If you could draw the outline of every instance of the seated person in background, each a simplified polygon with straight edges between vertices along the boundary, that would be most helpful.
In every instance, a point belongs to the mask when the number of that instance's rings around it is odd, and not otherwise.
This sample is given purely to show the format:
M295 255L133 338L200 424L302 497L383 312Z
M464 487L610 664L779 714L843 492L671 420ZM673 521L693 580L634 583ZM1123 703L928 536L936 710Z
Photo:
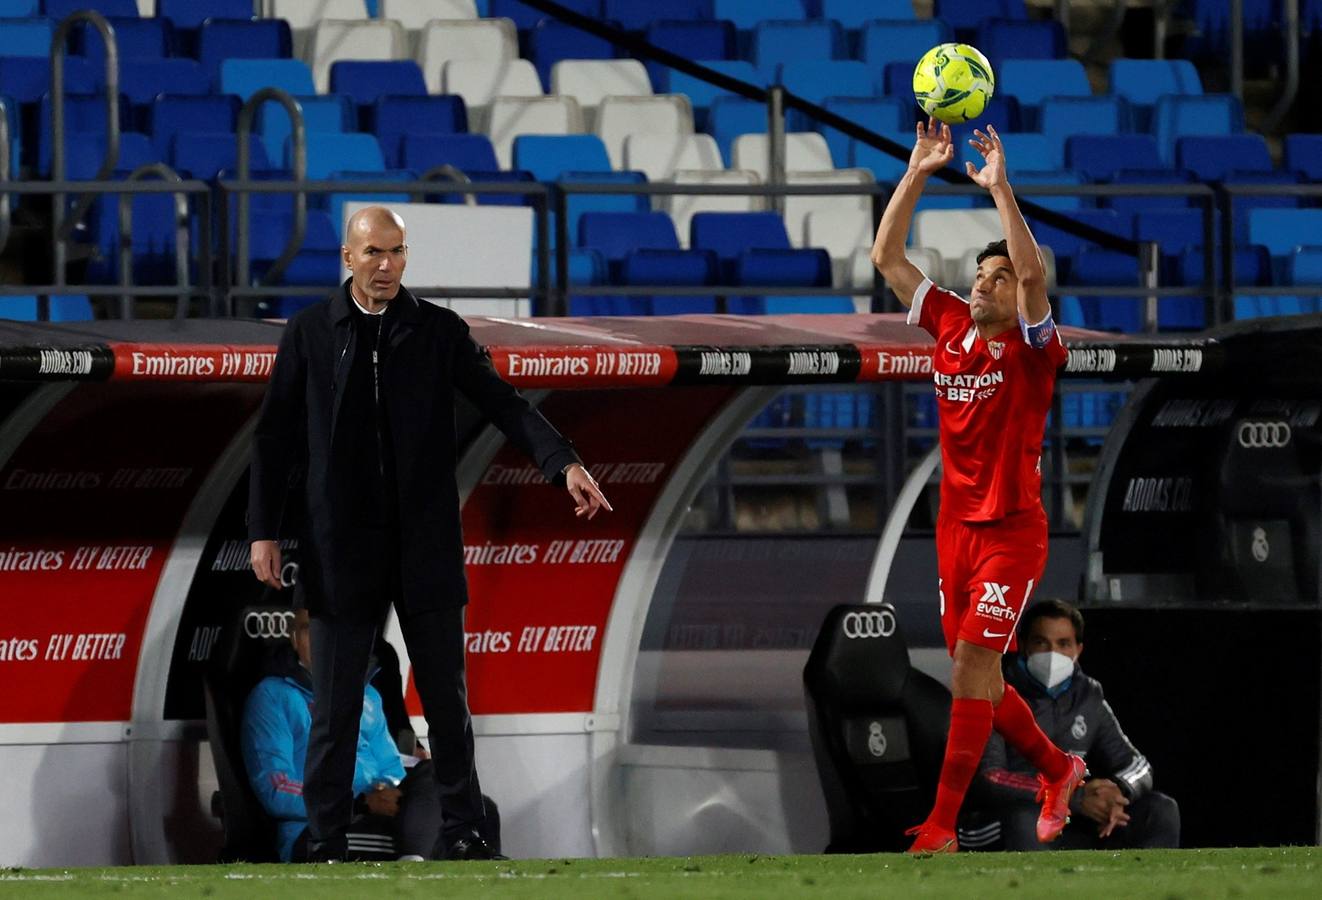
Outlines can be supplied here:
M1077 663L1083 649L1084 622L1080 611L1063 601L1051 599L1033 605L1021 618L1018 637L1019 652L1005 657L1002 664L1004 679L1023 695L1043 732L1059 747L1086 759L1090 777L1071 799L1071 820L1053 849L1178 847L1180 824L1178 805L1171 797L1152 790L1152 769L1146 758L1129 742L1104 696L1100 683L1086 675ZM1006 850L1043 850L1034 832L1040 810L1036 798L1039 787L1035 769L994 733L986 746L975 783L977 813L960 832L978 833L976 822L999 819Z
M307 814L301 790L311 719L312 691L307 611L298 609L291 623L291 646L275 653L269 674L254 687L245 704L240 739L243 759L249 782L265 811L276 821L279 858L285 861L305 861L307 850ZM421 762L406 772L387 724L381 695L369 684L365 684L354 779L354 817L348 838L350 859L366 860L394 859L405 856L422 858L431 851L442 822L429 762ZM498 835L494 805L487 799L488 820Z

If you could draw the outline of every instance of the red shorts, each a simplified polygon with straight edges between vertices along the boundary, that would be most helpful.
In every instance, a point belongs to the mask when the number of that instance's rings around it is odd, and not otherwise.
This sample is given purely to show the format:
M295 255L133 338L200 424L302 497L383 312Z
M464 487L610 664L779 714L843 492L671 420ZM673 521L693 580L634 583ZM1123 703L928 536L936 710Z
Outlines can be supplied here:
M938 581L942 627L948 649L953 654L957 639L1004 653L1017 649L1015 629L1035 585L1040 581L1047 557L1048 532L1045 514L1040 505L989 523L969 523L939 518L937 528Z

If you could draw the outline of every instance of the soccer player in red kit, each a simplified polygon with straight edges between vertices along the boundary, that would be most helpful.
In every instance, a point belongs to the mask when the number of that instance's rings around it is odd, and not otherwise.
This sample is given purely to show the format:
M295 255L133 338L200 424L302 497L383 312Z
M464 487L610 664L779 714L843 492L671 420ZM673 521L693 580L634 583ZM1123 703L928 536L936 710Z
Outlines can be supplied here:
M1036 831L1040 842L1055 840L1068 820L1070 796L1085 774L1083 759L1060 751L1040 730L1027 703L1001 676L1001 656L1015 647L1015 625L1044 569L1047 553L1047 523L1040 496L1040 451L1057 370L1068 355L1051 319L1042 257L1007 181L1003 146L994 127L976 131L970 142L983 157L982 169L966 163L970 179L988 190L998 210L1005 237L981 252L969 301L936 286L905 258L904 246L914 209L929 175L950 163L954 153L949 126L918 123L915 150L881 220L871 259L909 312L907 321L934 336L933 366L943 470L937 532L938 584L943 632L953 659L951 724L934 807L925 822L908 832L916 835L910 853L956 851L955 819L993 728L1040 771L1042 811Z

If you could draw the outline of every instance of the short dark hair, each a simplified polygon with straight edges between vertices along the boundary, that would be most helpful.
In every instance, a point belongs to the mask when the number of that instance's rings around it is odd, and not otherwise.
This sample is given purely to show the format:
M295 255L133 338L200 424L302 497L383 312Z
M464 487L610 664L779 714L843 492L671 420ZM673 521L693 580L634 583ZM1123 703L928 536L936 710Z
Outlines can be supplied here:
M1000 256L1009 258L1008 246L1004 239L988 243L984 249L979 253L976 259L977 264L981 264L986 258Z
M1026 636L1036 621L1042 618L1059 618L1068 619L1073 626L1076 641L1082 643L1084 635L1084 620L1080 611L1070 604L1060 599L1050 598L1036 603L1023 614L1019 626L1019 633L1021 637Z

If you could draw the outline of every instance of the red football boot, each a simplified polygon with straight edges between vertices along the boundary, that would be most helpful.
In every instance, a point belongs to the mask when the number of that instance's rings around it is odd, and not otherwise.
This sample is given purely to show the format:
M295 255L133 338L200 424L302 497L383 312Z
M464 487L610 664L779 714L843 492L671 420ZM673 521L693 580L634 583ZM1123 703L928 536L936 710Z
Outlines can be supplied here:
M955 853L958 849L958 844L956 832L925 823L906 830L905 835L916 835L916 839L907 852L914 855L930 855L938 853Z
M1037 838L1042 844L1056 840L1070 820L1069 809L1070 800L1075 789L1083 784L1087 769L1083 758L1073 754L1068 754L1070 766L1067 774L1059 780L1051 781L1039 773L1040 788L1036 797L1042 806L1036 829Z

